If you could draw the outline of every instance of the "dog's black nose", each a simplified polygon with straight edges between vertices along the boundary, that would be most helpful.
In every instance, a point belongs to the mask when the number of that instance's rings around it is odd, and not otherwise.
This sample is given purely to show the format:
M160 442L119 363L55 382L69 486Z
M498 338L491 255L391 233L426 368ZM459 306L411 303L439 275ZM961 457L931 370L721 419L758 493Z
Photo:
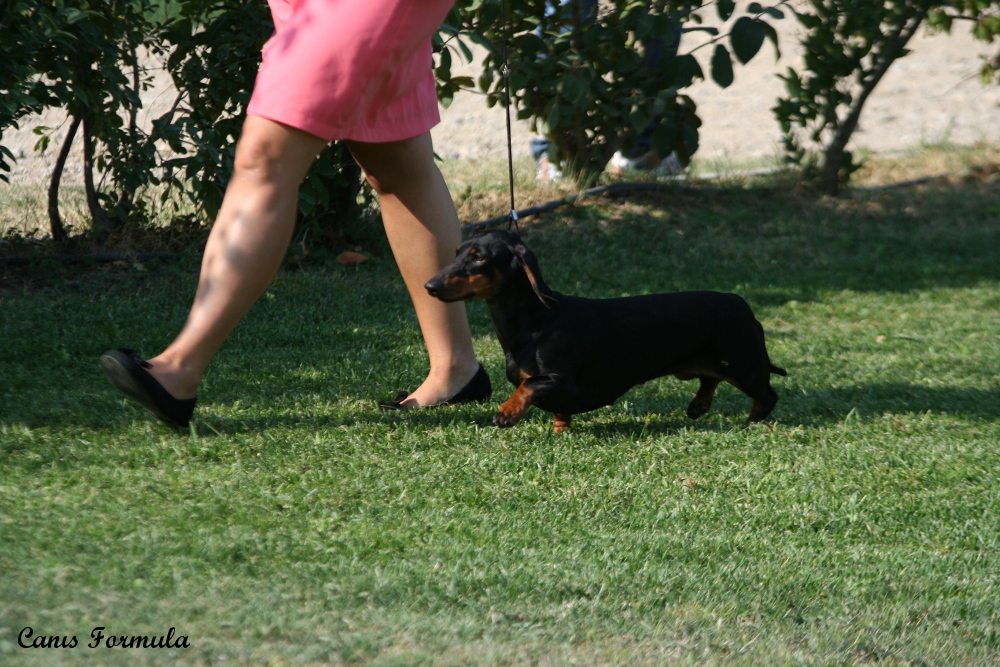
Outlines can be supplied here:
M428 293L433 297L437 297L443 287L443 280L437 277L435 277L428 281L424 286Z

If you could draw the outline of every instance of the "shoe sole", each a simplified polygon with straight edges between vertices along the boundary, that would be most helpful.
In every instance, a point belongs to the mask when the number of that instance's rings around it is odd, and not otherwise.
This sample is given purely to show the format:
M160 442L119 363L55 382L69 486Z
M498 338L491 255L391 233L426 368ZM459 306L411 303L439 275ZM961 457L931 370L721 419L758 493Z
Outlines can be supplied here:
M187 428L188 424L178 422L164 413L148 395L144 387L136 381L129 369L114 356L107 354L100 356L100 363L108 378L115 387L140 404L148 410L162 422L171 427L179 430Z

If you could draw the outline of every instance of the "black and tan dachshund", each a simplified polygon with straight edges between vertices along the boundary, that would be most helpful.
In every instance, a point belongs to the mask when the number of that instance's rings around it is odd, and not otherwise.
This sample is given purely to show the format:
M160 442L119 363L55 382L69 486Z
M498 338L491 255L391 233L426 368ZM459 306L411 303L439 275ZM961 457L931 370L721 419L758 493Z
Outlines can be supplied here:
M778 398L770 383L770 374L786 375L786 371L771 364L765 346L764 331L746 302L738 295L706 291L672 293L608 299L590 299L559 294L545 284L535 256L516 234L495 230L470 239L458 248L456 259L426 284L427 292L445 302L485 299L506 357L506 376L517 388L493 419L497 426L514 426L532 404L555 414L555 431L568 429L572 415L611 404L633 386L670 373L683 380L698 379L701 383L686 412L694 420L708 412L718 383L727 381L754 399L748 421L762 421L772 412Z

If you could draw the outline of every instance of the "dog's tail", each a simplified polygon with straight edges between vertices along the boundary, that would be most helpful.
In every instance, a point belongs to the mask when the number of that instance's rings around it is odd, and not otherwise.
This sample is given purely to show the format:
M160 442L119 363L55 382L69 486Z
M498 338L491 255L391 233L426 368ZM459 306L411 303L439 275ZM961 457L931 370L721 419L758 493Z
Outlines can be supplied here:
M787 376L788 374L786 370L771 363L770 364L770 373L775 374L782 376Z

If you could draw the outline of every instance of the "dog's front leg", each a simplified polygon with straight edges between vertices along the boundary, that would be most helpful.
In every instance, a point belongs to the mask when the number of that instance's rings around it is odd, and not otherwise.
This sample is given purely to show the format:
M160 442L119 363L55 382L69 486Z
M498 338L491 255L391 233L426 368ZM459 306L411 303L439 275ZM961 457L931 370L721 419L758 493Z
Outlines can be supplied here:
M540 392L544 392L552 387L555 383L555 379L544 376L534 376L524 379L511 396L502 405L494 418L494 424L499 427L511 427L518 423L523 417L529 407L536 402Z
M513 394L504 402L495 416L493 422L497 427L511 427L518 423L523 417L525 413L532 403L535 391L529 384L530 379L522 381Z

